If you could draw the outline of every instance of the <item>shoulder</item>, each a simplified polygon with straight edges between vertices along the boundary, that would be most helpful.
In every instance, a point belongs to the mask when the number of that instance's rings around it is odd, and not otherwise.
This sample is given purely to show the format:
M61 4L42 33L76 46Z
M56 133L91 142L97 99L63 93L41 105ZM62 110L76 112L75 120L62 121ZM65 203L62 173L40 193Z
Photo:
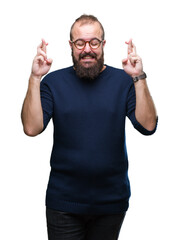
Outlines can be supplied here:
M48 83L52 84L62 79L73 75L74 71L72 66L68 67L56 70L49 73L43 78L42 83L47 83L48 85Z
M122 69L107 65L106 65L110 72L113 72L115 74L122 75L130 78L130 76Z
M133 82L131 76L130 76L122 69L106 65L106 69L109 75L113 78L117 78L119 80L124 81L129 83Z

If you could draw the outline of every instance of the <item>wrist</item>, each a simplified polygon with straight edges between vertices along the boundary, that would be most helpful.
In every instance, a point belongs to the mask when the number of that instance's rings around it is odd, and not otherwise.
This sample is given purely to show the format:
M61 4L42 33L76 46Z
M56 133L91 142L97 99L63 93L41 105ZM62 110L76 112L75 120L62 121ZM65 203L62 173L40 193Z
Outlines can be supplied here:
M138 73L132 74L131 76L132 78L137 77L143 74L145 72L143 70Z
M31 81L35 81L40 82L42 77L42 76L35 75L32 73L31 72L30 79Z
M28 83L29 89L39 89L40 87L41 78L37 76L35 76L31 74L29 80L29 85Z
M145 72L141 72L141 73L137 75L133 75L132 77L134 82L137 82L139 80L143 80L147 78L147 76Z

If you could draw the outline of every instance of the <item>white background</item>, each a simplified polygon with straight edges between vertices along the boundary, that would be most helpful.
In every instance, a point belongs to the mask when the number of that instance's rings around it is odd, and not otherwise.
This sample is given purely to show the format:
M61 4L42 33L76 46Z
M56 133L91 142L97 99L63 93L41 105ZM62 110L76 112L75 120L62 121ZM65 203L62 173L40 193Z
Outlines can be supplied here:
M179 22L177 1L154 0L148 1L141 0L117 1L92 0L88 1L81 0L71 1L40 1L8 0L0 5L0 70L0 122L1 145L0 159L0 239L36 240L47 239L45 212L45 192L50 170L49 161L51 151L53 130L51 122L43 134L34 138L26 136L23 132L20 116L22 104L27 90L28 78L30 74L32 61L36 53L36 48L43 36L49 43L48 50L48 56L54 59L52 70L72 65L70 48L68 44L70 28L75 19L84 13L96 15L103 25L106 33L105 60L106 64L121 68L121 59L126 57L127 49L125 41L132 37L137 48L138 53L143 59L144 69L148 76L148 85L156 105L159 117L158 131L150 137L143 136L136 131L128 120L126 126L127 142L129 161L129 175L131 183L132 195L130 202L130 207L123 225L120 236L120 240L138 239L137 240L165 239L178 240L179 236L178 230L179 216L179 200L178 187L179 183L178 164L179 156L178 152L179 116L178 112L179 98L179 69L178 46L179 42L178 27Z

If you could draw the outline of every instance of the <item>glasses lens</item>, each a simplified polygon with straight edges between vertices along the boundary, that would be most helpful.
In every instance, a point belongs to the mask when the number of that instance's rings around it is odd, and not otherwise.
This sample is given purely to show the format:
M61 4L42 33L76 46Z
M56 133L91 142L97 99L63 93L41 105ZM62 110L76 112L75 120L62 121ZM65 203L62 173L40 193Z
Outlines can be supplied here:
M90 42L90 47L94 49L98 48L101 42L100 40L96 39L92 39Z
M75 42L75 46L79 49L83 49L85 45L85 41L80 39Z
M93 40L92 38L89 42L87 41L82 40L84 39L79 39L74 42L74 43L77 49L78 48L80 50L81 50L85 47L87 42L88 42L91 48L93 49L97 49L100 45L102 41L98 40L100 39L95 38Z

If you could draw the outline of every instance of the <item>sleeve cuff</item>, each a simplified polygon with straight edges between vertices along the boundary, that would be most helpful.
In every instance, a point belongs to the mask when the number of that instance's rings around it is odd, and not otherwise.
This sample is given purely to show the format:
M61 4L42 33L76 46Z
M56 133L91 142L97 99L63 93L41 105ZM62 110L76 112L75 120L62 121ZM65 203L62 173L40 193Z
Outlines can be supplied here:
M141 134L146 135L150 135L154 134L157 128L158 122L158 117L157 115L156 124L153 130L150 131L143 127L137 120L135 116L135 110L132 114L131 118L132 122L133 125L135 129L139 131Z

